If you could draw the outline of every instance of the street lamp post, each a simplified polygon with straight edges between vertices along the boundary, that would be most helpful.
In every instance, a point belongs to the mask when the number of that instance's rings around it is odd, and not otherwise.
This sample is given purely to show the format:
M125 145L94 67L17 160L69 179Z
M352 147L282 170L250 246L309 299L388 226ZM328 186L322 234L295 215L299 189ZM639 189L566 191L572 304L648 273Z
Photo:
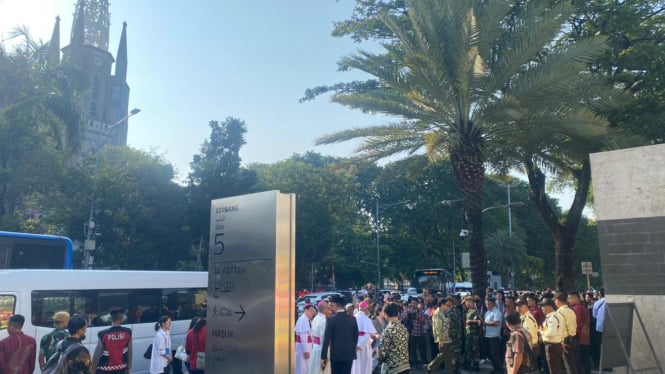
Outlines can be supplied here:
M382 283L381 281L381 277L380 254L380 246L379 223L379 200L377 197L376 202L376 209L375 224L376 236L377 254L376 252L377 258L377 275L378 279L377 286L377 296L380 292Z
M508 219L509 237L513 238L512 237L512 227L511 196L511 189L512 183L507 183L503 185L505 185L507 189L507 201L508 215ZM514 275L515 271L514 266L511 259L511 286L514 291L515 288ZM524 203L522 203L518 206L524 206Z
M96 249L97 225L94 218L95 202L95 198L99 174L100 156L100 152L106 140L112 132L113 129L141 111L140 109L135 108L130 111L128 115L106 127L104 136L94 150L95 154L95 165L93 173L93 185L91 203L88 219L84 225L84 233L85 237L84 250L84 269L92 269L92 252Z
M510 185L508 185L508 203L503 205L499 205L487 207L482 209L482 213L495 209L507 209L509 218L508 222L509 230L509 236L512 237L512 221L511 208L516 207L522 207L525 205L524 202L511 202L510 195ZM454 203L464 201L464 199L455 199L453 200L443 200L439 202L441 204L445 206L450 206ZM453 274L455 274L455 244L453 240ZM511 284L514 289L514 270L511 265Z

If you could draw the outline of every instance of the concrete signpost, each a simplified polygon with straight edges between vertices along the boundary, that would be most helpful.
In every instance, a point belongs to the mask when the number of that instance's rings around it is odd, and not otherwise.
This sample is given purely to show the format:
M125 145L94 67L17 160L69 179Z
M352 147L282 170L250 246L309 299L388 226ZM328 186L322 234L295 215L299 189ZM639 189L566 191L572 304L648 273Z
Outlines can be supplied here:
M211 201L211 220L209 258L209 279L207 312L206 371L214 373L289 373L294 371L293 352L294 343L295 293L295 195L269 191L261 193L219 199Z

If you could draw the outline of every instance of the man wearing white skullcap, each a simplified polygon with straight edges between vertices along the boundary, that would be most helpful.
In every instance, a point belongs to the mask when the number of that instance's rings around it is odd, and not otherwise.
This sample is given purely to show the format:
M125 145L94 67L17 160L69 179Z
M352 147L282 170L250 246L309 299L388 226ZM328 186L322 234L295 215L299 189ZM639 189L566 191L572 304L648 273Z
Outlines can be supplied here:
M359 311L356 315L356 319L358 327L358 339L356 351L357 358L354 362L353 371L354 374L372 374L372 336L376 336L376 330L371 320L368 316L369 312L369 304L366 300L359 303Z

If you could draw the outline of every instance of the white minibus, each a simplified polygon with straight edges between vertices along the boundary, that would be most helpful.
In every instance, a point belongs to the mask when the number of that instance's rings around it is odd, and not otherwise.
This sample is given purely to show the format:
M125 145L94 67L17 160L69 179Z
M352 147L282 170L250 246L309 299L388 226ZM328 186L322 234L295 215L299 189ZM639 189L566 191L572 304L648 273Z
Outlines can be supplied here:
M38 345L42 337L53 329L53 313L66 310L70 315L81 314L88 316L90 323L84 342L92 354L96 348L98 332L110 326L110 310L120 308L127 310L124 326L132 328L132 373L149 373L149 360L142 356L153 338L155 323L161 315L169 315L173 322L171 328L172 349L183 343L192 317L206 315L208 276L206 272L148 271L96 270L43 270L17 269L13 270L0 270L0 339L5 338L8 319L16 313L25 316L24 333L35 338ZM40 373L38 364L34 374Z

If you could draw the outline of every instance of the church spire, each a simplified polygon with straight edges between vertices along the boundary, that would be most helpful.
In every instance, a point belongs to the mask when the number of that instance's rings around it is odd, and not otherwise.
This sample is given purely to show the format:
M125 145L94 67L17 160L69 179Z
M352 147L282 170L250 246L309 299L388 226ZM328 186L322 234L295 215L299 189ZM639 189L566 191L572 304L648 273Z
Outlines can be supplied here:
M126 81L127 69L128 59L127 52L127 48L126 31L127 23L123 21L123 27L119 45L118 50L116 57L115 70L115 76L121 81Z
M82 47L85 42L85 8L84 10L85 1L81 0L78 0L76 13L75 14L73 25L71 33L70 46Z
M77 0L76 10L72 32L72 45L75 40L85 45L90 45L106 51L108 50L110 21L109 4L109 0Z
M60 16L56 16L56 21L51 38L48 49L47 62L48 66L53 67L59 65L60 61Z

